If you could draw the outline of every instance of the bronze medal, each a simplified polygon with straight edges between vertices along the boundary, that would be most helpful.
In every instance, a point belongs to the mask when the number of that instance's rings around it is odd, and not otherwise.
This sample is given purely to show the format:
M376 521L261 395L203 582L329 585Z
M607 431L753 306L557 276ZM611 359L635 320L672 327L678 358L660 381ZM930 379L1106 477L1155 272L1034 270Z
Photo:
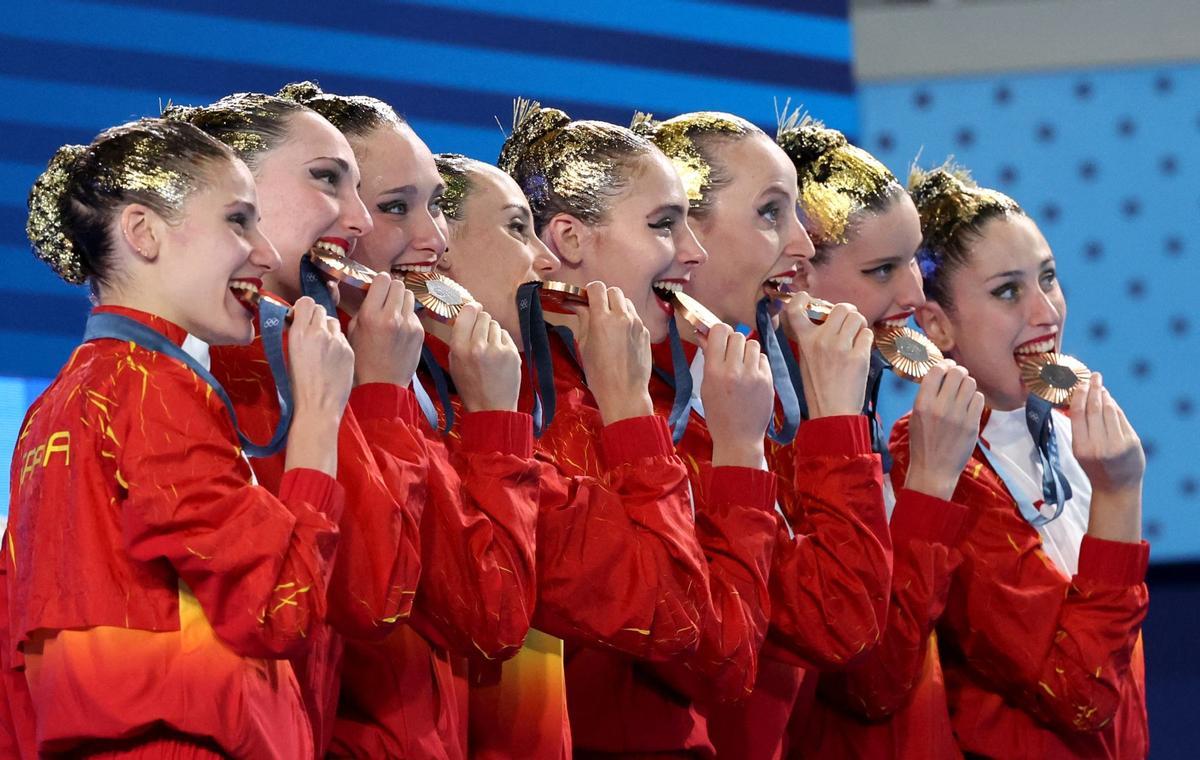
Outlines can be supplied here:
M413 292L419 305L428 311L429 316L443 323L452 324L464 305L475 300L463 286L443 275L433 272L406 272L403 281L406 287Z
M876 334L875 345L897 375L911 381L919 381L936 365L944 359L940 350L923 334L908 327L884 330Z
M1018 361L1021 371L1022 381L1031 393L1056 406L1065 407L1069 405L1075 389L1090 377L1091 371L1078 360L1071 356L1059 353L1044 353L1027 356L1020 356Z
M785 306L790 303L795 294L789 287L778 285L774 283L766 283L763 288L765 295L772 301L771 308L771 313L775 315L782 311ZM827 319L833 308L834 304L819 298L812 297L806 309L806 315L815 324L821 324Z
M308 254L311 261L320 271L336 281L342 282L365 291L371 282L379 273L347 257L338 256L318 247L314 247Z
M681 291L667 293L659 290L660 295L669 295L676 313L683 317L696 330L698 334L706 336L711 329L722 322L718 317L696 299Z
M564 304L581 304L586 306L588 302L588 292L583 288L563 282L557 282L553 280L547 280L541 283L541 296L542 306L551 306L550 311L560 313L572 313L570 309L564 309Z

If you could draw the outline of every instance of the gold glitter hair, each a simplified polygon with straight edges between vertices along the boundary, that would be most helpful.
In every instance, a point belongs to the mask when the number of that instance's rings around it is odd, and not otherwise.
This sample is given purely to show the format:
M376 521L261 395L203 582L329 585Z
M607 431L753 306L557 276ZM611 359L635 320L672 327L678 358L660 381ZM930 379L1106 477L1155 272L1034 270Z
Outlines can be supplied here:
M672 162L683 182L691 213L702 216L711 206L713 192L729 182L729 171L723 162L718 159L717 141L739 139L751 134L764 134L760 128L739 116L721 112L692 112L663 121L655 121L650 113L636 112L630 128L651 140Z
M175 219L191 192L204 185L214 162L234 160L234 155L228 148L189 124L155 119L144 119L105 130L87 146L69 145L59 148L29 193L27 231L35 255L50 266L64 281L79 284L89 279L104 284L111 272L112 242L110 238L111 221L120 208L132 203L141 203L167 219Z
M406 122L389 104L375 98L363 95L347 96L324 92L315 82L304 81L287 84L277 93L278 97L307 106L318 113L349 137L362 137L382 126L398 127Z
M968 260L970 244L979 237L985 224L992 219L1025 215L1023 209L1011 198L995 190L979 187L971 178L967 170L948 161L940 167L925 172L914 166L910 175L908 187L920 216L923 239L917 258L922 275L926 297L950 308L948 285L949 276Z
M210 105L201 107L168 105L161 114L165 119L190 123L229 146L254 171L257 167L257 160L260 155L273 149L288 138L290 116L311 110L304 105L293 100L260 93L236 93L227 96Z
M443 213L449 219L456 222L463 220L463 204L473 188L472 174L486 164L460 154L441 153L434 156L435 163L445 186L439 205Z
M869 153L849 143L843 134L796 110L788 114L786 108L779 122L776 140L792 161L798 173L798 209L806 230L818 251L849 242L854 221L861 213L881 211L905 192L895 176L880 162Z
M513 130L504 143L497 162L499 167L513 177L529 200L538 233L558 213L572 214L588 224L599 223L607 212L610 200L626 186L637 161L655 150L650 141L626 128L604 122L587 120L574 121L561 110L542 107L538 102L519 98L514 101Z

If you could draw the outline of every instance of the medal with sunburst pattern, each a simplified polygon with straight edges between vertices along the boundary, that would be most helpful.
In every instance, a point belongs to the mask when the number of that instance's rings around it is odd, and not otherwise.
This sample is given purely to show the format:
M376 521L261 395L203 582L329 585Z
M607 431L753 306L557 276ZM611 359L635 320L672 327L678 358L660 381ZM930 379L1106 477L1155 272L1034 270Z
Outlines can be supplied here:
M1090 377L1091 372L1083 363L1071 356L1059 353L1044 353L1020 357L1018 362L1021 370L1022 381L1031 393L1056 406L1064 407L1069 405L1075 389Z
M878 332L875 339L875 345L896 374L905 379L912 381L919 381L936 365L944 359L940 350L923 334L908 327L901 327Z
M349 258L340 256L315 246L308 254L311 261L320 271L335 280L365 290L378 275L375 271Z
M414 293L417 303L428 311L429 316L441 322L449 324L453 322L464 305L475 300L465 288L450 278L435 272L406 272L403 281L405 286Z

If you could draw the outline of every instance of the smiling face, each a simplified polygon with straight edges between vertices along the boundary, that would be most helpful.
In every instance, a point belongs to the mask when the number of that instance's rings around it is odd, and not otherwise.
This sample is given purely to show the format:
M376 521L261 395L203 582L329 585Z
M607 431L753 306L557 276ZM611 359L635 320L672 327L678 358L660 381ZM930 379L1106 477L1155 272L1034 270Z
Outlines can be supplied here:
M715 160L725 166L730 181L712 191L708 211L692 220L697 237L709 254L709 262L695 273L687 290L725 322L754 325L756 305L763 295L763 285L770 279L788 281L795 275L800 261L812 254L812 245L796 214L797 175L793 165L781 148L762 133L753 133L739 139L727 139L717 143Z
M848 242L818 251L804 268L807 290L812 295L835 303L844 302L854 304L871 325L882 322L902 324L914 310L924 302L921 279L915 256L922 240L920 220L912 201L906 193L890 203L882 212L861 212L851 227Z
M372 222L358 194L359 168L349 144L339 131L315 113L305 112L289 116L288 137L280 145L258 157L255 177L261 202L261 228L277 249L283 266L267 280L268 288L291 302L299 296L299 261L319 240L344 251L352 248L355 240L371 230Z
M632 303L649 331L651 342L659 342L667 338L669 320L673 319L673 307L656 293L654 289L680 289L689 279L695 269L708 258L687 223L688 204L681 180L669 160L656 149L639 157L624 188L612 199L602 222L589 226L581 238L578 255L563 255L562 280L581 286L598 279L611 287L619 287ZM543 240L555 228L555 219L543 231Z
M1053 252L1033 221L1024 215L1009 215L987 221L969 247L968 260L948 276L949 306L930 302L918 311L918 320L941 350L964 366L974 378L990 406L1001 411L1022 407L1028 394L1021 381L1016 355L1059 350L1067 311L1064 295L1058 282Z
M446 221L438 205L444 186L430 150L408 125L385 124L362 137L353 138L353 146L363 171L362 198L370 212L374 225L373 231L361 238L353 254L354 259L378 272L432 271L446 248L448 231ZM352 309L355 302L361 301L361 292L343 289L343 303Z
M174 222L157 221L159 247L152 265L133 268L142 282L130 282L126 288L150 295L155 300L146 309L166 318L209 344L246 344L252 339L256 308L252 305L263 278L279 267L279 257L259 228L255 184L248 168L239 160L215 162L207 173L207 182L185 201Z
M521 335L515 300L517 289L522 283L551 277L559 268L560 262L534 233L532 214L527 200L513 179L497 168L476 162L469 176L470 188L462 204L460 221L450 221L450 244L438 267L441 271L464 286L518 343Z

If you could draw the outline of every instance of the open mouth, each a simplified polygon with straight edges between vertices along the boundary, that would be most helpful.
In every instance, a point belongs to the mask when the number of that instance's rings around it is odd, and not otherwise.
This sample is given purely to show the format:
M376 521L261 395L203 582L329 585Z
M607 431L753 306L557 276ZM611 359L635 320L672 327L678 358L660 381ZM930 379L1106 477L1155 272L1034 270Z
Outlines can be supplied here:
M339 257L345 257L349 255L351 244L343 238L335 237L322 237L314 244L313 248L320 250Z
M763 282L762 287L763 292L767 297L776 299L789 296L794 294L793 286L796 270L790 270L787 272L781 273L768 278Z
M258 306L261 296L262 280L255 278L239 278L231 280L228 287L234 298L252 315L257 315Z
M686 280L660 280L652 283L652 290L657 298L659 307L668 315L674 315L674 305L677 295L682 293Z
M1054 334L1039 337L1021 344L1012 352L1017 356L1030 356L1034 355L1054 352L1056 349L1056 336Z
M423 262L408 264L400 264L393 266L390 270L391 274L399 278L403 278L407 273L434 273L436 266L436 261Z
M875 323L877 327L890 330L897 330L906 327L913 311L895 314L884 318Z

